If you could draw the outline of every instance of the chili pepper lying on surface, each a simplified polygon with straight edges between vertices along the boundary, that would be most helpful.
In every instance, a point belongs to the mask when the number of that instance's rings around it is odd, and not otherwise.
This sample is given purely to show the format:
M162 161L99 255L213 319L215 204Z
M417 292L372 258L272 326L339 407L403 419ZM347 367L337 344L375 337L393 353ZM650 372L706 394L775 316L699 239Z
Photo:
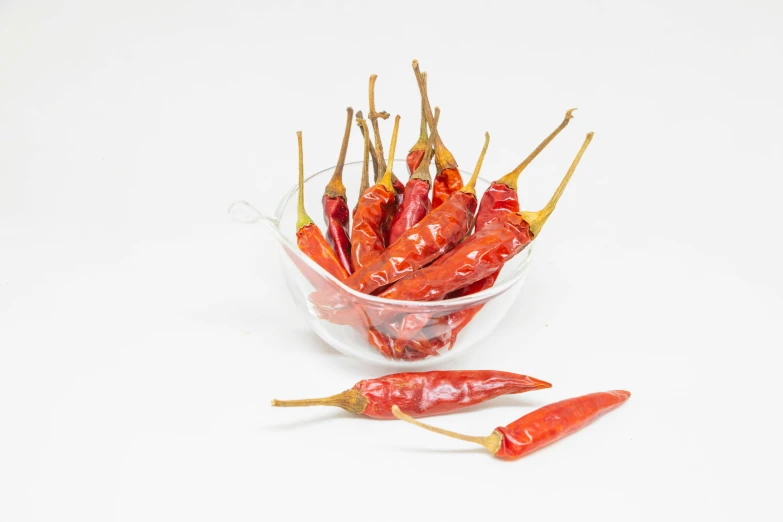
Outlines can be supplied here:
M382 253L386 247L386 237L394 214L396 193L391 183L392 170L391 163L394 157L390 155L390 162L382 179L363 193L360 198L355 211L351 232L351 249L352 263L355 270L359 270L373 263ZM393 133L390 154L394 155L399 124L399 116L397 116Z
M436 209L446 201L450 195L461 189L463 185L462 179L453 156L443 143L440 137L440 133L436 132L435 143L435 161L437 173L433 185L432 208ZM418 60L413 60L413 67L419 87L425 114L431 132L435 132L435 123L427 92L427 87L419 69Z
M326 239L332 247L341 264L349 275L353 272L351 257L351 246L348 228L350 216L346 198L346 190L342 180L343 172L353 117L353 109L348 106L346 124L337 164L330 181L326 186L322 199L324 218L326 225Z
M374 379L362 380L352 388L341 393L326 398L284 401L272 400L272 406L294 407L299 406L336 406L352 413L380 419L394 419L391 409L393 404L399 405L412 416L420 417L446 413L484 402L502 395L522 393L551 387L550 383L527 376L501 371L478 370L474 371L439 371L398 373Z
M431 186L431 179L429 171L429 166L433 141L429 139L424 143L423 156L417 158L416 167L405 186L402 201L399 205L392 221L387 244L393 243L406 231L421 220L431 209L429 194ZM408 158L408 166L411 167L411 157L409 153ZM438 118L439 110L436 106L436 123ZM426 121L424 127L426 136Z
M519 212L489 223L480 231L470 236L450 252L437 259L434 263L408 275L379 294L380 297L390 299L427 301L442 298L451 292L480 280L494 273L506 262L523 250L538 234L555 207L594 134L589 132L565 176L548 203L542 210L535 212ZM346 285L359 273L357 272L346 281Z
M376 153L378 165L378 169L375 172L375 183L378 183L381 175L385 175L387 169L377 118L386 119L390 116L388 112L376 112L375 101L375 84L378 76L374 74L370 76L369 85L369 107L368 118L372 125L375 138ZM396 193L401 194L405 188L403 184L392 172L391 179L391 183ZM393 162L393 155L389 162Z
M304 207L304 177L302 133L297 131L299 155L299 184L296 231L297 245L302 252L336 278L344 282L349 274L342 265L329 244L318 227L307 214Z
M545 406L526 415L506 426L497 428L488 436L468 436L427 425L402 412L400 407L396 404L392 406L392 413L397 418L428 430L454 438L483 445L495 457L512 460L525 456L573 433L593 422L601 416L618 407L630 397L630 392L619 390L599 392L565 400Z

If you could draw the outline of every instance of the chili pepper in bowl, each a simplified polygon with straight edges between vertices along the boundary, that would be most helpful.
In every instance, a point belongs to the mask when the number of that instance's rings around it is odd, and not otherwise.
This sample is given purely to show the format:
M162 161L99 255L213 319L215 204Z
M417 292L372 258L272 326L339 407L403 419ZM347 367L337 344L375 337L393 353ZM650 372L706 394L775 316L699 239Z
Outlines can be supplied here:
M337 164L335 168L331 179L326 186L322 199L323 212L326 225L326 239L333 248L341 264L348 274L353 272L351 257L351 246L348 228L350 216L346 198L346 190L342 180L342 176L353 119L353 109L348 106L346 125Z
M599 392L565 400L542 407L520 418L504 427L498 427L488 436L468 436L428 425L416 420L410 415L403 413L398 405L393 405L391 409L395 417L428 430L461 440L479 444L488 449L493 456L504 459L513 460L527 455L563 438L588 425L603 415L623 404L631 395L629 391L615 390L606 392Z
M382 179L362 194L357 205L351 231L351 249L352 263L355 270L363 269L379 257L386 247L386 238L391 221L394 215L396 193L391 181L393 156L390 156L390 162ZM396 116L390 153L394 155L399 124L399 116Z
M480 280L496 272L505 263L524 249L537 236L554 209L588 145L592 139L593 133L588 133L579 151L562 181L545 207L537 212L522 212L509 214L506 218L493 221L477 232L467 238L455 248L426 267L411 273L380 293L379 296L388 299L430 301L442 298L451 292ZM356 272L345 283L347 284L360 273Z
M423 156L418 158L416 167L405 186L402 200L395 213L389 233L388 244L395 242L400 236L427 215L431 209L429 194L431 186L431 179L429 171L429 166L433 141L429 139L424 143ZM439 108L435 108L436 113L435 120L437 121L439 114ZM410 153L407 160L410 168ZM423 128L426 129L426 121Z
M432 209L436 209L448 200L449 196L462 188L463 182L456 162L453 156L443 143L438 133L436 133L435 142L435 161L437 173L433 183ZM431 132L435 132L435 123L427 92L427 87L422 74L419 70L418 60L413 60L413 67L419 87L425 114Z
M399 405L409 414L418 417L443 414L484 402L502 395L517 394L540 389L550 388L551 384L531 377L508 372L485 370L463 371L440 371L400 373L359 381L353 388L329 397L313 399L282 401L272 400L272 406L294 407L303 406L336 406L355 414L380 419L394 419L391 409L393 404Z
M297 134L299 155L299 182L297 216L296 231L297 245L302 252L337 279L344 281L349 275L318 227L307 214L304 207L304 176L302 134L300 130Z

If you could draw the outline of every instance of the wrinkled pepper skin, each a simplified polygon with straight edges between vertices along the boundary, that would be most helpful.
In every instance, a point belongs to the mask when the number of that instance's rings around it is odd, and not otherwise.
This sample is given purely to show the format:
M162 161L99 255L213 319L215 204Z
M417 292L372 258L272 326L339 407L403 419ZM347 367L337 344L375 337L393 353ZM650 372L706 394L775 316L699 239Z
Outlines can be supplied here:
M311 223L300 228L296 233L297 245L301 251L325 270L339 280L344 281L348 278L348 274L318 227L315 224ZM324 285L313 285L317 288ZM316 276L320 280L324 280L320 276Z
M487 188L482 196L476 216L476 231L479 231L485 225L491 221L520 211L517 191L502 183L495 181Z
M463 186L463 181L457 168L443 168L434 179L433 185L432 208L435 209L445 203L451 195L459 191Z
M441 299L450 292L471 284L493 274L506 262L523 250L534 239L529 226L518 214L511 214L508 218L490 224L468 238L447 254L442 256L429 266L416 271L397 282L378 295L388 299L426 301Z
M362 414L371 417L381 419L394 419L391 408L395 403L405 413L415 417L422 417L446 413L484 402L502 395L515 394L551 387L549 383L527 376L506 372L486 370L475 371L437 371L402 373L361 381L353 387L370 401Z
M411 150L408 154L406 158L406 162L410 176L414 173L420 164L424 156L426 148L417 149Z
M395 202L395 194L388 192L382 185L376 184L367 189L358 202L354 217L350 238L351 246L351 258L353 270L357 271L370 264L378 258L386 247L385 239L394 214Z
M409 180L405 187L402 202L398 207L392 222L389 234L388 244L392 244L409 229L423 219L431 211L431 203L429 198L430 182L418 178L414 178Z
M472 226L473 218L477 205L477 201L474 195L456 191L439 209L430 213L393 243L376 259L360 268L354 263L355 272L346 280L346 284L355 290L369 294L406 276L431 262L450 250L464 238Z
M619 390L595 393L561 401L541 408L524 416L505 427L500 427L494 430L502 435L502 442L494 456L505 459L516 459L531 453L568 435L586 426L604 414L618 407L630 397L630 392Z
M322 204L326 226L326 239L333 249L341 264L349 275L353 272L351 253L351 244L348 226L349 226L350 213L345 199L341 197L332 197L324 195L322 199Z

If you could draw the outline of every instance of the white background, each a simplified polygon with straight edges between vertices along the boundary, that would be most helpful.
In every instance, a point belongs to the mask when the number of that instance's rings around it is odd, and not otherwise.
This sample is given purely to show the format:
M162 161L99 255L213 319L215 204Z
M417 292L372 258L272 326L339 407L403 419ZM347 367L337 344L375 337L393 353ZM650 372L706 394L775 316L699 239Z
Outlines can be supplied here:
M772 519L779 510L780 444L781 257L783 4L776 1L639 2L599 0L588 2L345 2L111 2L0 2L0 520L283 520L332 514L344 519L707 520ZM594 391L625 387L634 394L627 404L581 432L521 461L498 462L482 449L393 422L372 421L332 409L272 409L270 399L328 395L387 372L340 356L307 330L282 283L270 233L229 222L225 208L240 198L270 210L296 179L296 129L305 131L308 173L335 164L347 104L366 111L367 77L378 73L378 108L402 114L401 148L416 141L419 97L409 63L416 57L429 73L432 101L442 107L441 134L469 170L487 129L493 137L482 175L494 179L514 167L572 106L580 107L572 124L523 176L521 198L533 210L544 203L588 129L597 132L591 148L539 242L530 277L516 308L486 342L448 367L506 369L552 381L553 389L498 400L462 413L430 419L436 425L482 435L547 402ZM360 159L360 139L353 140L348 160Z

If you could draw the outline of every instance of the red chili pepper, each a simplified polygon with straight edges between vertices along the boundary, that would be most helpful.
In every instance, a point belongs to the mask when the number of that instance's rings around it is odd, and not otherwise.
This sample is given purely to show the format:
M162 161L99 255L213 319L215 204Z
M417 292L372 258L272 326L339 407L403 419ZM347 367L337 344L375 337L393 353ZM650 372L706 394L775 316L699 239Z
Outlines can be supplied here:
M377 118L388 119L389 113L384 111L380 112L376 112L375 107L375 95L374 91L377 75L374 74L370 76L369 85L369 109L368 118L371 122L374 131L378 168L375 172L375 183L379 182L382 173L386 173L387 169ZM396 194L401 195L404 189L404 185L392 172L391 179L391 183L394 188ZM393 162L394 159L392 155L389 162Z
M429 197L431 182L429 167L433 142L428 139L424 144L423 157L419 157L416 163L416 167L406 185L403 195L402 201L398 207L391 225L387 244L393 243L405 232L420 221L431 209L431 203ZM439 116L439 108L435 108L436 113L435 117L436 123ZM426 120L423 120L423 130L426 138ZM408 166L411 167L411 154L408 154Z
M434 119L427 94L427 88L419 68L417 60L413 60L413 67L416 76L425 110L425 114L431 131L435 134L435 161L437 173L433 185L432 209L436 209L446 201L450 195L460 190L463 185L461 176L457 168L457 164L453 156L443 143L435 127Z
M351 251L353 267L358 270L369 265L381 255L386 246L386 237L394 214L395 196L395 191L391 183L391 162L396 146L396 142L399 125L399 116L396 117L390 152L390 163L383 178L377 183L364 192L359 201L355 212L351 235Z
M304 172L303 161L302 132L297 132L299 155L299 183L296 231L297 245L302 252L336 278L344 282L349 275L340 262L318 227L307 214L304 207Z
M551 384L531 377L502 371L480 370L476 371L439 371L398 373L374 379L362 380L352 388L341 393L326 398L284 401L272 400L272 406L294 407L303 406L337 406L357 415L362 414L371 418L386 419L394 418L391 409L395 403L415 417L421 417L446 413L484 402L502 395L517 394L540 389L550 388Z
M325 189L322 199L322 203L326 228L326 239L333 248L335 253L348 274L353 272L351 257L351 246L348 228L350 216L346 198L346 190L342 180L342 176L350 134L353 115L353 109L348 106L346 125L337 164L332 177Z
M494 273L506 262L523 250L539 233L544 224L551 214L592 138L593 133L588 133L583 144L565 176L547 205L539 212L521 212L509 215L503 220L496 220L489 223L480 231L470 236L450 252L437 259L434 263L407 276L388 288L378 295L387 299L428 301L442 298L450 292L480 280ZM357 272L346 281L346 285L359 273Z
M467 235L473 224L473 217L477 204L474 187L488 143L489 135L487 134L484 148L470 182L459 191L451 195L445 204L430 213L393 243L374 261L356 270L346 283L351 288L366 293L371 293L384 286L389 285L428 264L453 248Z
M468 436L427 425L402 412L400 407L396 404L392 406L392 413L397 418L434 432L458 439L479 444L488 449L493 456L510 460L520 458L569 435L590 424L601 416L618 407L630 397L630 392L621 390L599 392L565 400L545 406L522 417L504 427L498 427L488 436Z
M520 174L537 156L568 124L575 109L569 109L559 126L542 141L534 151L530 153L526 159L511 172L491 184L482 197L476 215L475 231L478 232L489 222L519 211L519 205L517 189L517 181ZM483 307L483 304L447 315L444 319L452 329L451 345L455 342L457 336L461 331ZM446 298L449 299L467 296L492 287L500 273L500 269L491 275L450 293Z

